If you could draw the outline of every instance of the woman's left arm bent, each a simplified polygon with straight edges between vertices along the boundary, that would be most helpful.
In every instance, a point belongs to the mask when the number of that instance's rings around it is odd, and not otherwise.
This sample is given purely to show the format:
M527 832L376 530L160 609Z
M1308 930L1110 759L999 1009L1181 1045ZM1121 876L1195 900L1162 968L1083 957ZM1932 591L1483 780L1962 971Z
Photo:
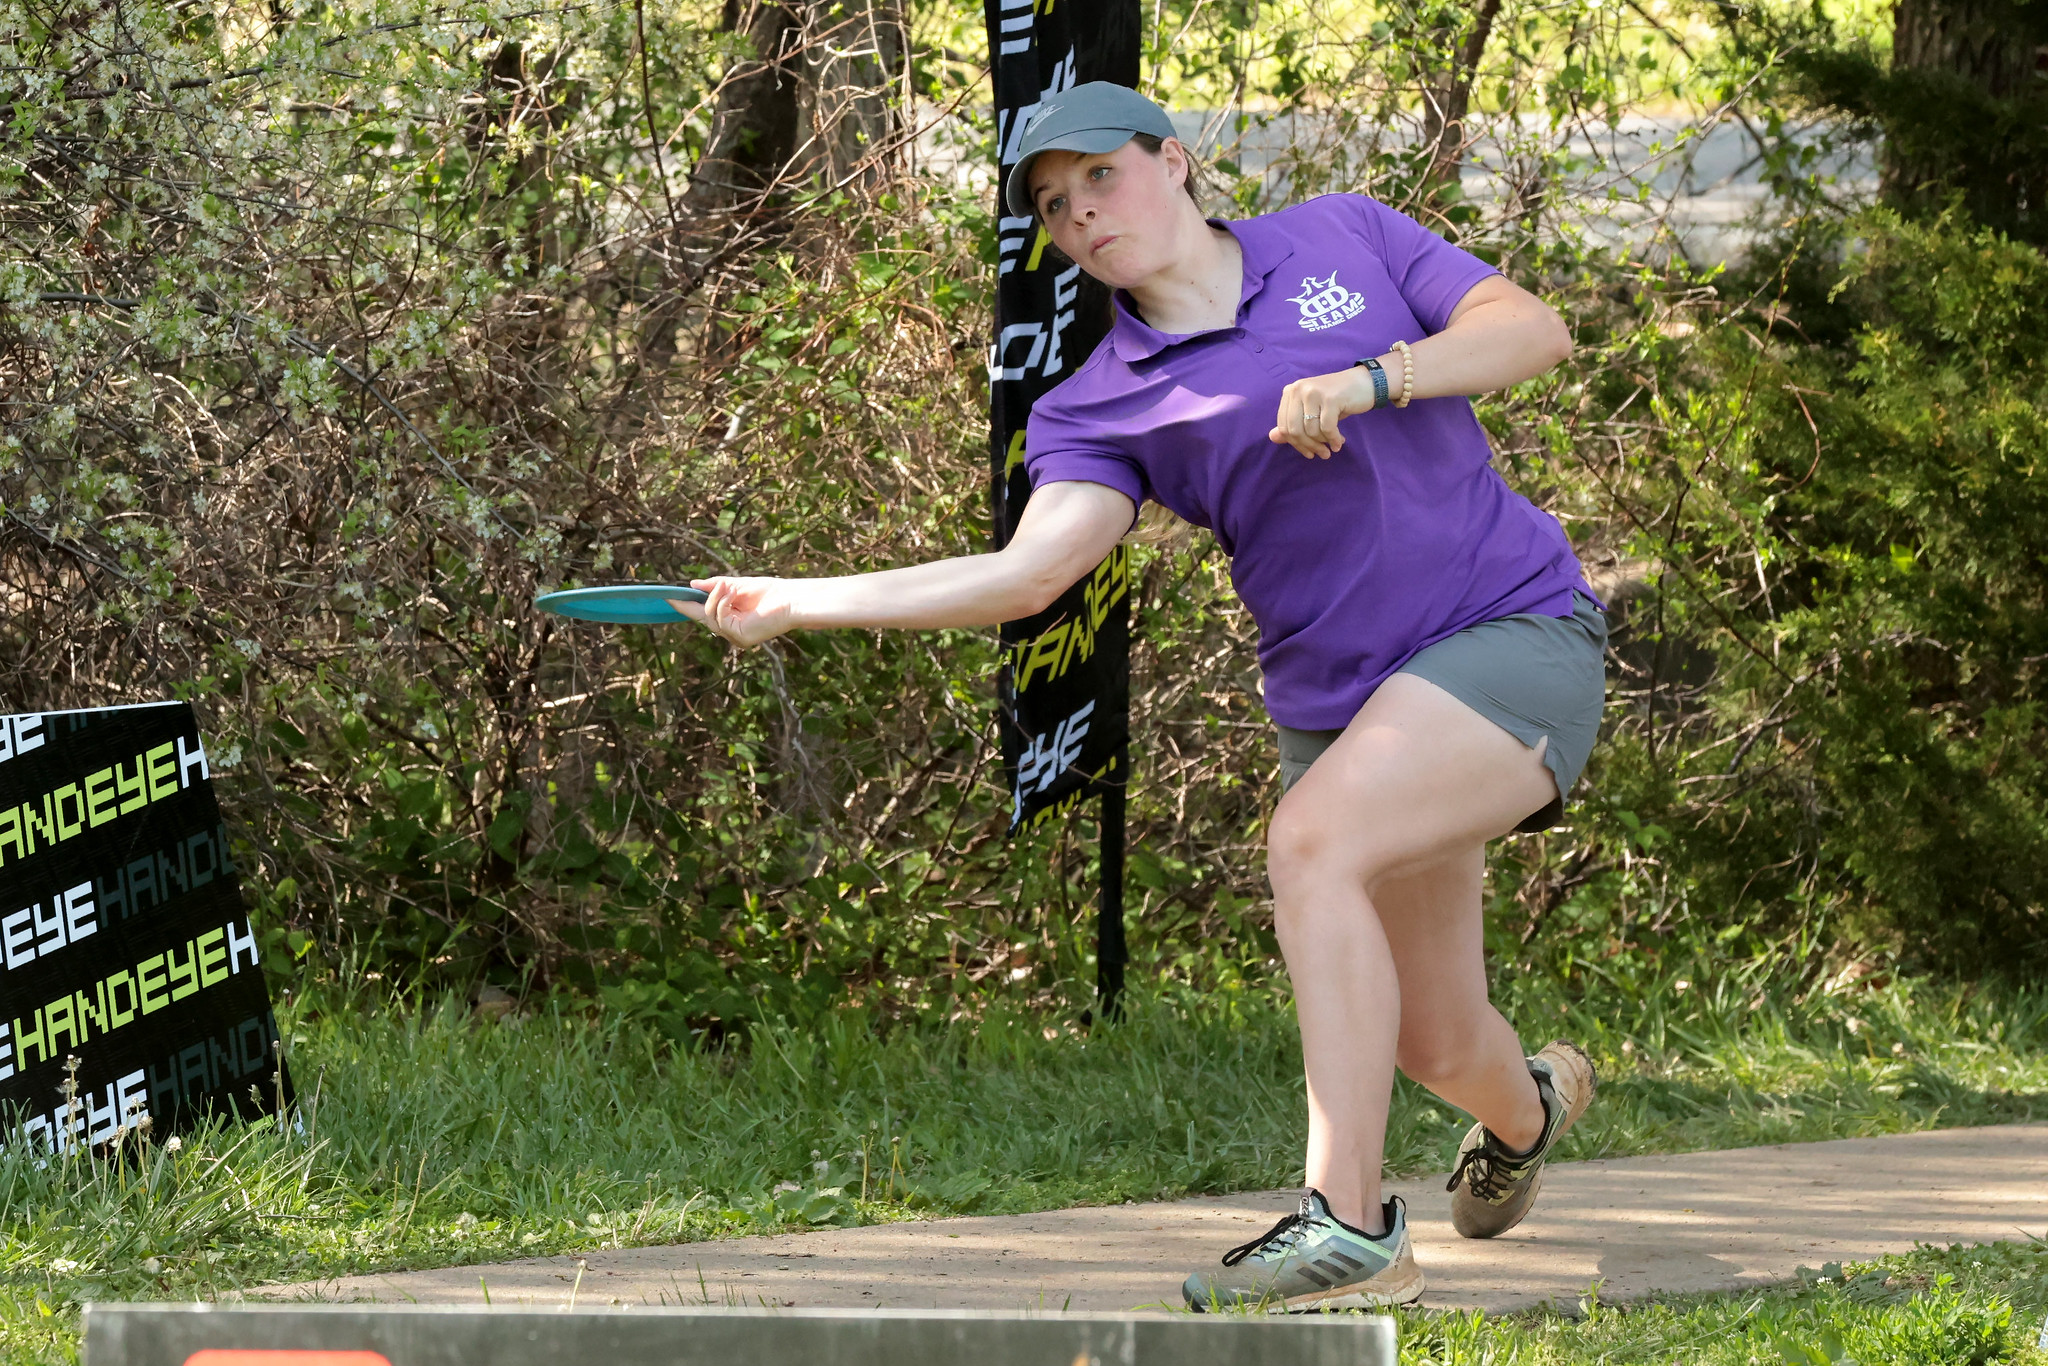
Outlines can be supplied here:
M1377 358L1397 396L1406 366L1411 377L1410 399L1471 395L1511 386L1543 373L1569 357L1574 343L1562 317L1543 300L1498 274L1478 281L1459 301L1442 330L1409 344L1409 359L1392 350ZM1340 419L1376 407L1372 376L1363 365L1345 371L1308 377L1290 383L1283 391L1270 441L1290 445L1306 457L1325 458L1343 447Z

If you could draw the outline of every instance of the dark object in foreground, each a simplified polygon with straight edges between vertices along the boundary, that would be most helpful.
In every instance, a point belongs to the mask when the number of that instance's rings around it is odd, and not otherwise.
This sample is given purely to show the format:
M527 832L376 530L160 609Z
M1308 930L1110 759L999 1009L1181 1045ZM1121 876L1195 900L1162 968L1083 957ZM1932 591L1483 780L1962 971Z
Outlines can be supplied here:
M1063 1315L1055 1311L753 1309L724 1307L522 1308L395 1306L219 1306L203 1304L92 1304L84 1309L84 1366L182 1366L197 1353L216 1351L244 1366L290 1366L300 1353L361 1353L364 1366L380 1356L394 1366L559 1366L563 1361L602 1360L613 1366L726 1366L730 1363L801 1361L827 1366L951 1366L952 1362L986 1366L1180 1366L1395 1366L1397 1336L1390 1318L1335 1315L1273 1319L1174 1315Z
M254 1118L288 1113L293 1097L253 930L191 703L171 701L84 710L0 716L0 1039L0 1147L24 1149L34 1160L170 1137L217 1117Z

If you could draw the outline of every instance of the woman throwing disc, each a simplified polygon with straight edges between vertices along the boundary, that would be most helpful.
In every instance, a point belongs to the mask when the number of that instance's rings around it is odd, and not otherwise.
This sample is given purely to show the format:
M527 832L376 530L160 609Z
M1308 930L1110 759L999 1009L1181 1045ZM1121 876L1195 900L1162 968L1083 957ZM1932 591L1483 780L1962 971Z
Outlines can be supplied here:
M1112 551L1148 498L1215 535L1258 627L1265 700L1278 726L1284 794L1270 824L1269 864L1277 931L1296 997L1308 1087L1307 1189L1298 1212L1185 1281L1191 1307L1346 1308L1409 1302L1422 1292L1400 1201L1381 1199L1382 1149L1395 1067L1478 1120L1464 1141L1451 1185L1454 1226L1467 1237L1493 1237L1520 1222L1536 1195L1542 1162L1590 1101L1596 1078L1583 1052L1561 1040L1526 1058L1514 1030L1489 1002L1483 959L1482 882L1487 841L1551 823L1588 756L1601 716L1606 625L1561 526L1503 483L1466 396L1527 380L1568 357L1568 329L1546 304L1402 214L1363 196L1329 195L1272 215L1235 222L1207 221L1189 189L1192 163L1163 111L1131 89L1093 82L1049 98L1027 126L1005 193L1011 213L1036 215L1059 250L1116 293L1113 329L1086 364L1036 404L1025 443L1034 490L1014 537L1000 552L834 579L707 578L707 602L677 606L741 647L797 629L984 626L1039 612Z

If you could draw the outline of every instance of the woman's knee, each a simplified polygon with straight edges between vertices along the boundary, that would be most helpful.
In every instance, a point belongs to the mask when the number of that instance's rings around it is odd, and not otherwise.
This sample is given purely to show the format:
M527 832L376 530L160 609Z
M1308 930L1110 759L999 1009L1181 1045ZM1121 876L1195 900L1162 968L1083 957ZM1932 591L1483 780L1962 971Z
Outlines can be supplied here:
M1359 812L1299 799L1313 795L1296 789L1281 800L1268 830L1268 867L1277 891L1299 879L1338 876L1370 882L1379 872L1379 861L1370 833L1372 821L1359 819Z
M1290 792L1279 803L1267 832L1268 864L1269 874L1277 884L1308 869L1321 859L1328 840L1328 833L1324 821Z

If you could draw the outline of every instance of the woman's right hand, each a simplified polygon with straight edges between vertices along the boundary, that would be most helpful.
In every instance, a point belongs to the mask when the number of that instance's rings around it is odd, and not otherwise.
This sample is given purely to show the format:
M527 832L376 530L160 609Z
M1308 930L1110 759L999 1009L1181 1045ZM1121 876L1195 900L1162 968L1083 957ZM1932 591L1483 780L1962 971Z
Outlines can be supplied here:
M701 604L670 600L675 609L702 623L739 648L749 648L786 633L796 627L795 604L800 582L767 577L721 577L693 580L690 586L708 592L708 600Z

